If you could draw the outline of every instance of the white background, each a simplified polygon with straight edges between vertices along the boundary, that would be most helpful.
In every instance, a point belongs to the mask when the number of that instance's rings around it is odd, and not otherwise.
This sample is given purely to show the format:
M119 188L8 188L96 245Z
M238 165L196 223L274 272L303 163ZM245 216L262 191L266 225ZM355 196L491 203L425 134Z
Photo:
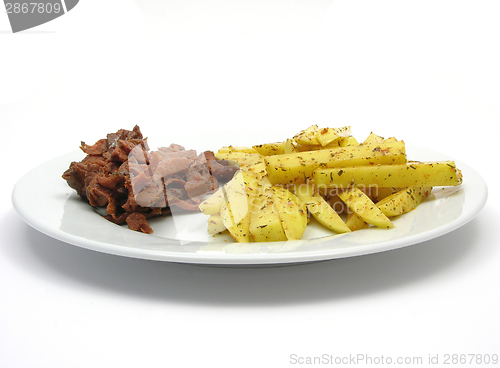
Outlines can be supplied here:
M497 177L500 104L500 3L496 1L459 1L197 0L82 0L72 11L50 23L13 35L5 13L0 13L0 113L2 169L0 215L0 367L283 367L307 365L293 359L326 355L337 357L361 354L376 358L421 357L426 366L430 355L443 366L445 354L500 354L500 266ZM486 179L490 190L487 205L474 220L454 232L425 243L379 254L289 267L251 269L202 267L131 259L88 251L56 241L28 227L14 211L10 198L15 182L28 170L60 154L77 149L81 140L91 143L120 128L130 129L137 123L153 145L176 142L195 149L219 149L218 143L245 145L282 140L311 125L350 126L361 141L371 131L445 153L471 165Z

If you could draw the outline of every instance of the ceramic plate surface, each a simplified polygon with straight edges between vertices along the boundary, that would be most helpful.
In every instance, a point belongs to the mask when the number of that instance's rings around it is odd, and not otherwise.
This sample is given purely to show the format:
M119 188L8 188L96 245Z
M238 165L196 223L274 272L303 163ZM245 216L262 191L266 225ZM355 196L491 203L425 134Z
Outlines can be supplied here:
M477 215L487 200L487 186L479 174L465 163L455 160L464 177L464 183L457 187L434 188L432 194L416 210L392 220L396 228L390 229L371 228L347 234L331 234L312 220L302 240L282 242L237 244L228 236L221 235L213 236L206 233L206 216L202 214L185 214L153 219L149 222L155 233L149 235L131 231L125 226L116 225L104 219L72 190L61 177L72 161L83 159L82 152L78 151L59 156L35 168L23 176L15 186L12 195L13 204L17 212L30 226L51 237L76 246L111 254L143 259L187 263L218 265L273 265L308 262L363 255L394 249L430 240L461 227ZM430 150L407 145L408 159L423 161L448 160L452 158Z

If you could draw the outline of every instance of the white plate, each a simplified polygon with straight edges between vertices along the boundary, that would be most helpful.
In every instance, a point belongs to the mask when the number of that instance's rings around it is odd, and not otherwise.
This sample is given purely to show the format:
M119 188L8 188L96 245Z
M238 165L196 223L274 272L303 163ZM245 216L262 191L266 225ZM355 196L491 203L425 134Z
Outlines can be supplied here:
M430 197L415 210L394 220L395 229L382 229L372 228L341 235L333 235L312 221L302 240L285 242L236 244L227 236L211 236L206 233L206 216L199 214L190 214L160 218L149 221L155 233L148 235L132 231L125 226L116 225L102 218L87 203L80 199L61 177L72 160L82 160L82 152L72 152L53 159L32 170L22 177L15 186L12 196L13 205L22 218L34 228L47 235L70 244L106 253L136 258L174 262L219 265L265 265L309 262L362 255L390 250L418 243L441 236L466 224L481 210L487 200L487 188L485 182L477 172L465 164L455 160L464 175L464 183L458 187L435 188ZM408 158L416 160L446 160L451 158L433 151L407 145Z

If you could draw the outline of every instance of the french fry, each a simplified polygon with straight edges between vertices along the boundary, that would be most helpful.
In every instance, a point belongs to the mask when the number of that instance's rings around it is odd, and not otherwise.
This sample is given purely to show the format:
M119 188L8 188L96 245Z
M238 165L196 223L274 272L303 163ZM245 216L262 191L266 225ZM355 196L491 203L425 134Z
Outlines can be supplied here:
M406 164L384 165L377 165L323 169L319 169L315 171L313 177L316 185L328 188L346 188L353 183L364 186L391 187L433 186L454 186L462 184L462 176L460 172L453 161L441 161L439 162L414 162Z
M384 199L376 203L377 207L388 217L397 216L411 211L423 202L429 195L431 193L432 187L410 187L408 188L404 188L397 192L384 198Z
M269 179L272 184L301 184L312 178L314 170L320 168L322 169L347 166L361 166L381 164L401 164L406 162L405 143L399 140L398 142L382 143L374 145L363 145L343 147L338 147L333 149L269 156L264 157L265 162Z

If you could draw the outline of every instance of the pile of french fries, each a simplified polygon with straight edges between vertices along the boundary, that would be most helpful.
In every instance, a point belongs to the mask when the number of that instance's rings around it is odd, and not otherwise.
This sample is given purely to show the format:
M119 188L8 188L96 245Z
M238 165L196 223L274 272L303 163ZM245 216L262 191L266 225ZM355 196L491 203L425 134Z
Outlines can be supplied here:
M294 240L301 239L312 216L318 222L333 233L346 233L370 227L393 228L392 218L413 210L429 196L433 187L461 185L462 174L453 161L420 162L407 160L404 142L393 137L385 139L372 132L361 144L352 136L350 127L332 128L321 128L314 125L281 142L262 144L246 147L224 146L216 154L217 158L232 161L241 168L232 179L198 206L202 213L208 216L208 233L216 234L228 231L237 242L264 242Z

